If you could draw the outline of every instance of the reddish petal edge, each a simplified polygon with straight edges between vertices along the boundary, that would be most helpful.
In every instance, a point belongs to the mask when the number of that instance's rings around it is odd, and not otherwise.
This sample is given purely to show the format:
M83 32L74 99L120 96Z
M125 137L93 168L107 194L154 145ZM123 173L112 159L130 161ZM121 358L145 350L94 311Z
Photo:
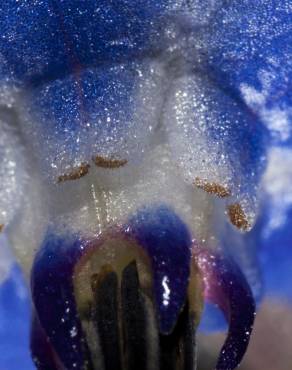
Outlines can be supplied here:
M250 288L245 277L238 266L230 259L216 252L194 246L193 251L193 260L196 264L201 272L204 285L204 296L205 300L218 306L222 311L229 324L229 327L226 339L220 353L215 370L232 370L238 367L247 349L256 313L255 302Z

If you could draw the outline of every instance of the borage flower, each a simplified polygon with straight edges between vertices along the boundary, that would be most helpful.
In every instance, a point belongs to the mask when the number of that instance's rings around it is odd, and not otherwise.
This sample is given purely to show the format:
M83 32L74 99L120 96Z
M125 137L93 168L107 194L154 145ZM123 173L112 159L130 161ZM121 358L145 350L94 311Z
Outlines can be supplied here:
M250 231L257 214L258 184L264 167L266 130L288 136L289 97L285 91L289 75L289 17L292 11L287 1L234 2L160 1L38 1L21 3L8 0L0 4L1 152L1 224L26 272L30 276L34 316L32 327L32 353L37 369L193 369L195 365L195 334L204 301L211 301L219 306L229 322L229 331L217 363L217 370L233 369L239 364L246 349L253 324L255 308L251 290L239 266L224 256L220 246L226 226L225 214L238 233ZM278 117L285 127L279 127Z

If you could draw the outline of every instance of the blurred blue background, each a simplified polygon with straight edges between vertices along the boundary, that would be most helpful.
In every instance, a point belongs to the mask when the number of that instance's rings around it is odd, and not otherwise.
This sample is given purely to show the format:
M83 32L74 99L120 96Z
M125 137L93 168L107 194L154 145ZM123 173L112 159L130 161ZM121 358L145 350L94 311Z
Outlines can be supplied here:
M35 368L30 357L29 348L30 314L30 305L28 292L25 286L21 272L17 265L13 265L9 278L1 285L0 292L0 370L31 370Z

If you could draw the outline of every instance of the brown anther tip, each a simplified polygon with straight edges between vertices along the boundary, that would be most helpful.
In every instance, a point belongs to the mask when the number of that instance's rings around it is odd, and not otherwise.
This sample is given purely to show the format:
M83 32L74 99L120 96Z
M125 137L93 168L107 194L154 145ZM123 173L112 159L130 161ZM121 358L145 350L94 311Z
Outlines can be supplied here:
M105 277L107 275L113 272L113 268L109 265L104 265L99 273L96 273L91 276L91 288L94 290L98 287L100 283Z
M229 218L231 223L239 229L244 231L248 230L250 225L249 224L247 220L246 216L240 204L239 203L235 203L228 206L228 210L227 208Z
M129 162L125 159L121 159L107 158L100 156L96 155L98 156L93 157L92 159L96 166L98 167L110 169L114 169L122 167Z
M201 189L210 194L215 195L221 198L224 198L230 196L231 194L230 190L223 186L217 183L213 182L209 182L198 177L197 177L194 182L195 186Z
M67 181L72 180L80 179L80 178L85 176L89 171L90 165L86 163L80 163L82 164L78 167L73 169L70 173L62 175L58 177L58 183Z
M0 224L0 234L2 232L4 228L4 224Z
M99 279L100 281L99 274L93 274L91 277L91 286L92 290L95 290L98 285Z

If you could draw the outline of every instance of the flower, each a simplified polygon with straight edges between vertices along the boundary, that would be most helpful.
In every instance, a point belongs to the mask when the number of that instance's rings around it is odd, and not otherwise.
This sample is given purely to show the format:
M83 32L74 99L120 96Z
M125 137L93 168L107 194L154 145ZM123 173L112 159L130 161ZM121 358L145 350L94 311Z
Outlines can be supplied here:
M127 354L112 356L131 366L132 357L145 349L138 329L129 325L143 316L159 329L151 331L162 341L161 349L154 339L146 348L163 351L165 336L172 336L181 325L191 325L191 334L181 334L186 339L184 361L194 361L194 351L189 349L201 311L202 296L219 305L229 320L229 333L218 360L217 370L234 369L239 363L247 346L254 319L254 303L251 291L241 268L225 259L222 249L225 239L234 235L242 243L241 233L251 230L257 215L259 186L265 166L267 147L290 141L291 100L288 91L290 73L290 26L291 8L289 1L263 0L256 3L249 1L137 1L36 1L30 3L7 1L0 5L0 94L2 106L0 148L3 160L0 166L0 225L10 238L14 251L31 281L34 310L32 349L38 367L48 369L98 367L102 357L106 368L116 368L110 355L119 337L120 320L125 326L122 337L129 347ZM109 285L114 297L121 293L123 321L117 318L117 302L111 300L105 288ZM246 261L251 262L250 251L236 247L235 258L243 253ZM107 315L101 311L106 301L112 308ZM96 304L95 295L103 297L101 306ZM225 214L233 226L226 226ZM151 300L148 312L144 300ZM134 284L132 295L126 291Z

